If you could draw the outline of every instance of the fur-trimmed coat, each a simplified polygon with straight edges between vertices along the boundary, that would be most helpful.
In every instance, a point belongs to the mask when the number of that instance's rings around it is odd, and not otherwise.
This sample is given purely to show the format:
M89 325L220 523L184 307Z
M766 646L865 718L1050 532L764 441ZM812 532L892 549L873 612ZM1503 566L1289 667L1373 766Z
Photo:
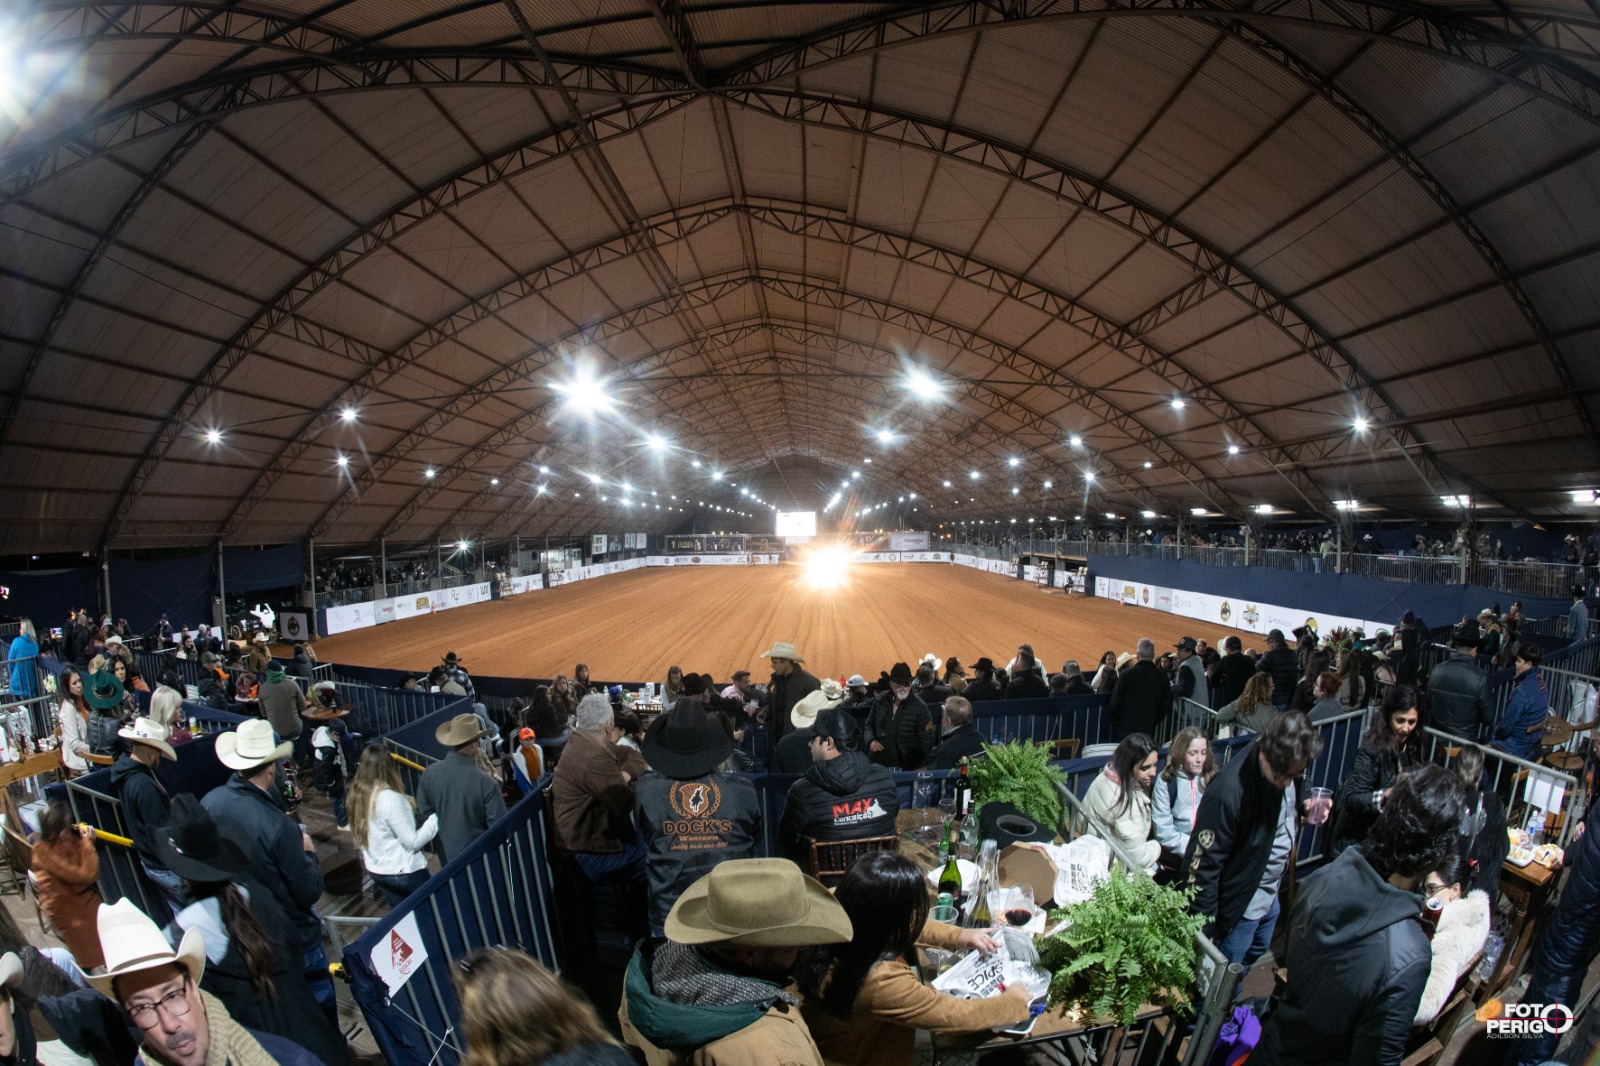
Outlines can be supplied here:
M1446 904L1441 914L1431 943L1432 957L1428 979L1413 1024L1420 1026L1432 1022L1447 1003L1454 987L1473 959L1483 948L1490 930L1490 903L1484 891L1474 890L1466 896Z

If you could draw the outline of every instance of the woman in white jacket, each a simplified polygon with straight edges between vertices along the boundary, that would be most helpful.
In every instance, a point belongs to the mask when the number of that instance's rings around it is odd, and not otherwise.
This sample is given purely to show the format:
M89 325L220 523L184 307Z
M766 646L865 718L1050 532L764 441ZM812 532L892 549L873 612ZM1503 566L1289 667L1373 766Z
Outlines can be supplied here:
M1078 830L1103 838L1116 845L1144 870L1154 871L1161 852L1161 844L1153 838L1151 787L1156 775L1157 751L1154 740L1148 734L1132 733L1120 742L1104 770L1091 785L1084 799L1084 809L1089 821Z
M416 823L414 801L408 796L386 745L377 742L365 748L349 790L348 813L355 841L362 853L363 863L377 890L393 907L421 886L429 877L428 862L421 850L438 834L438 816L432 813L420 827Z
M89 770L86 757L91 750L88 740L88 727L90 712L84 693L84 676L77 668L67 667L61 671L58 682L61 703L58 712L61 744L60 748L63 767L70 777L81 776Z
M1179 732L1170 747L1167 764L1153 788L1152 799L1152 814L1156 838L1164 850L1181 859L1186 855L1200 800L1216 769L1209 743L1201 729L1191 726Z
M1459 855L1450 854L1438 869L1427 874L1424 883L1425 898L1440 900L1444 904L1431 943L1430 971L1413 1025L1420 1026L1433 1022L1447 1002L1457 982L1484 946L1490 931L1491 907L1487 896L1482 890L1472 890L1463 895L1463 877L1464 861Z

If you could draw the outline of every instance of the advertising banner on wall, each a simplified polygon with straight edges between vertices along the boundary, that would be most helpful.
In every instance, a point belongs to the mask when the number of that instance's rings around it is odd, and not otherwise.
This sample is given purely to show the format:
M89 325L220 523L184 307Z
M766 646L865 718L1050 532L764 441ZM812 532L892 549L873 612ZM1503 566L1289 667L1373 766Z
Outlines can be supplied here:
M862 552L850 557L852 561L864 563L897 563L901 561L899 552Z
M930 536L927 531L915 532L906 532L890 533L888 546L890 550L902 552L909 551L927 551L930 546Z
M936 563L953 563L955 559L955 554L947 552L925 551L908 551L901 554L901 562Z
M1369 636L1384 626L1378 622L1264 603L1247 597L1224 597L1180 590L1169 590L1110 577L1096 576L1096 595L1112 596L1125 603L1162 609L1177 615L1262 635L1276 628L1289 635L1296 627L1309 626L1325 636L1338 628L1363 629ZM1145 603L1146 593L1151 599Z
M602 555L607 553L607 535L603 534L594 534L591 538L591 555Z
M370 627L376 624L374 604L370 602L328 608L326 614L327 636L358 629Z
M746 565L749 561L749 556L742 554L707 554L705 555L675 556L671 558L672 565L678 566Z

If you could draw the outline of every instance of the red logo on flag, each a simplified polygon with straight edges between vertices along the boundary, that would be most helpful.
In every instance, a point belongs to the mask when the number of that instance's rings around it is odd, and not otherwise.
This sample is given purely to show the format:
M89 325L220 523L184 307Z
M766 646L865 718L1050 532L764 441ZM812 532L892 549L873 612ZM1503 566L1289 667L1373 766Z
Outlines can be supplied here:
M391 931L390 944L392 965L398 974L409 974L411 970L413 950L396 931Z

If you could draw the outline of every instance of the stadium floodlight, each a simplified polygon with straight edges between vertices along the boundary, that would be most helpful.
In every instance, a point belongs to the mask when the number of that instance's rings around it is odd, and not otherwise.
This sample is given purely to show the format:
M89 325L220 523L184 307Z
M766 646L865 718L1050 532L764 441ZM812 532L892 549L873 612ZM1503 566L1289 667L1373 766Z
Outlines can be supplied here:
M500 479L497 477L491 477L490 482L491 486L495 486L497 487L500 483Z
M1156 517L1156 512L1149 510L1141 510L1141 516L1146 519L1152 519Z
M1208 512L1206 508L1202 507L1193 507L1191 510L1191 515L1199 517L1200 516L1205 516Z
M1355 500L1342 499L1333 501L1336 510L1341 511L1355 511L1359 509L1359 502Z
M1254 509L1257 514L1265 515L1269 515L1274 513L1273 505L1269 504L1259 504Z
M920 367L911 367L907 371L903 386L923 400L932 402L943 398L946 388L944 383Z
M1471 497L1466 495L1446 495L1440 497L1441 502L1444 506L1452 508L1469 508L1472 504Z
M213 427L206 430L205 435L206 442L211 445L217 445L221 443L223 438L221 430Z
M1053 481L1047 480L1043 482L1042 488L1046 490L1050 490L1053 486Z
M341 420L347 424L355 422L358 416L357 410L353 407L346 406L341 412Z
M607 392L607 381L595 376L592 370L587 367L578 367L569 379L551 383L549 387L564 399L566 408L592 420L596 413L605 413L615 410L616 400Z
M1230 456L1235 456L1240 453L1240 449L1238 445L1234 444L1229 444L1227 451Z
M1081 447L1083 443L1081 436L1074 434L1069 437L1069 442L1072 447Z
M713 481L721 481L725 474L719 470L713 470L710 476Z
M877 431L876 436L879 442L886 445L892 443L895 439L895 435L892 430L886 429L881 429Z
M976 470L969 471L969 479L973 481L977 481L980 477L980 473Z
M1096 479L1096 475L1091 470L1084 475L1086 483L1093 483Z
M645 438L645 443L650 450L657 453L661 453L666 451L668 447L668 443L665 437L657 433L648 433Z
M1013 456L1008 458L1007 463L1009 467L1014 469L1020 465L1021 460L1018 458Z
M336 458L337 465L342 468L347 468L350 461L348 456L339 453Z
M1152 469L1153 465L1151 461L1147 460L1143 462L1143 468L1147 470Z
M1356 416L1352 421L1352 426L1355 431L1359 433L1364 432L1368 429L1370 424L1368 419L1364 416Z
M1184 408L1186 401L1181 397L1174 397L1169 403L1174 411L1182 410Z
M425 470L424 475L425 479L430 480L434 479L436 476L436 471L434 467L430 467Z
M1118 516L1113 512L1105 512L1105 517L1108 519L1115 520Z

